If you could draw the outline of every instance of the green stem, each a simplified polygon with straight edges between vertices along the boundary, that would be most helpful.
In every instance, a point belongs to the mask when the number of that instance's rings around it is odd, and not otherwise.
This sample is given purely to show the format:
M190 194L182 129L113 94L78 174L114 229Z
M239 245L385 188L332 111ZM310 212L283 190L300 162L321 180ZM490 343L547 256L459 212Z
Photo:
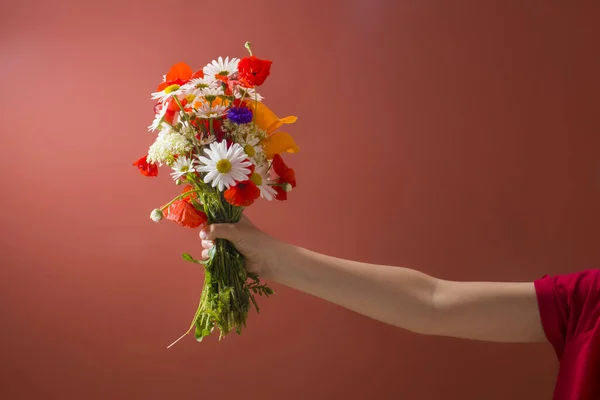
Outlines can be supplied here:
M256 117L256 112L258 107L257 106L258 102L257 97L257 93L255 89L255 104L253 114L253 121L251 122L255 123Z
M160 208L161 211L163 211L176 201L179 200L184 197L187 196L192 193L200 193L203 191L200 189L193 189L189 191L187 191L177 196L168 203Z
M180 111L183 115L183 117L192 129L196 130L193 125L189 116L185 110L184 109L180 101L177 97L178 96L173 96L173 98L177 104L180 109ZM194 134L192 140L194 147L195 147L198 154L201 154L201 150L196 138Z
M183 107L180 101L177 96L172 96L172 97L175 101L180 109L180 110L183 115L185 120L191 125L191 123L189 117L189 116Z

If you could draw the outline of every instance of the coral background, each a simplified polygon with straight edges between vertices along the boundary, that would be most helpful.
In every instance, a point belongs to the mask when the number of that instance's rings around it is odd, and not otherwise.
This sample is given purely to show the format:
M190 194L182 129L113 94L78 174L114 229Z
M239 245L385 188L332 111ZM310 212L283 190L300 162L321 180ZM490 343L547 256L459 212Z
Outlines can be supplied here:
M245 334L196 344L191 335L169 351L165 347L186 329L194 313L203 280L202 269L180 259L180 252L201 253L197 232L170 223L152 224L148 213L179 193L164 168L157 179L143 178L131 165L154 140L146 130L153 118L150 94L173 63L183 60L196 69L219 56L245 56L244 42L250 39L256 56L274 60L272 75L261 90L269 106L281 116L296 114L300 120L288 128L302 151L284 158L297 172L298 186L286 203L257 203L246 212L260 227L283 240L334 256L415 268L445 279L521 281L600 266L600 121L600 60L598 53L600 6L597 1L495 1L395 0L205 2L161 1L3 1L0 17L0 80L1 84L0 195L0 398L5 399L348 399L549 399L558 367L551 346L484 343L416 335L372 320L276 284L276 297L261 301L261 315L252 314Z

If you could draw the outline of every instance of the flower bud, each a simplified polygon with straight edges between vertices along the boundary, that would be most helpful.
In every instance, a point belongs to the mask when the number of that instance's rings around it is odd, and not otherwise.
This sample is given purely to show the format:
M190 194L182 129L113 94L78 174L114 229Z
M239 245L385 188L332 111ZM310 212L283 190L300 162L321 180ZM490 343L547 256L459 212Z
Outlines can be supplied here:
M150 217L153 221L158 223L160 221L163 219L163 214L161 210L159 209L154 209L151 213Z

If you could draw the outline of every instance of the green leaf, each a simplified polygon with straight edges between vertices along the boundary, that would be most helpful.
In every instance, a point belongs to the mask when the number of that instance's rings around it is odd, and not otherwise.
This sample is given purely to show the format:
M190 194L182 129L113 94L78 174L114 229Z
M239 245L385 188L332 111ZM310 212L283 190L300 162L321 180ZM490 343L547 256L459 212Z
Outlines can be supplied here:
M203 265L205 265L208 263L208 259L207 261L198 260L194 258L189 254L187 253L183 253L182 256L183 259L187 261Z
M230 302L230 298L232 289L232 287L226 287L219 295L220 300L224 305L229 306Z
M196 261L191 255L187 253L183 253L182 256L183 259L190 262L194 262Z
M260 314L260 310L258 305L254 297L255 296L250 296L250 299L255 308L258 314L259 312Z

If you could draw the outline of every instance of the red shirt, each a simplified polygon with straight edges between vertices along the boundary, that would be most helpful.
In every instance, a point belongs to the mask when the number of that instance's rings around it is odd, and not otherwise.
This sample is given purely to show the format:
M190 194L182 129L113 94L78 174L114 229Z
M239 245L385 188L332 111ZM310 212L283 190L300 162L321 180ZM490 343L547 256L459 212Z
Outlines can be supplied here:
M567 275L545 276L535 281L535 285L542 324L547 338L554 348L560 362L560 366L555 389L554 400L600 400L600 268Z

